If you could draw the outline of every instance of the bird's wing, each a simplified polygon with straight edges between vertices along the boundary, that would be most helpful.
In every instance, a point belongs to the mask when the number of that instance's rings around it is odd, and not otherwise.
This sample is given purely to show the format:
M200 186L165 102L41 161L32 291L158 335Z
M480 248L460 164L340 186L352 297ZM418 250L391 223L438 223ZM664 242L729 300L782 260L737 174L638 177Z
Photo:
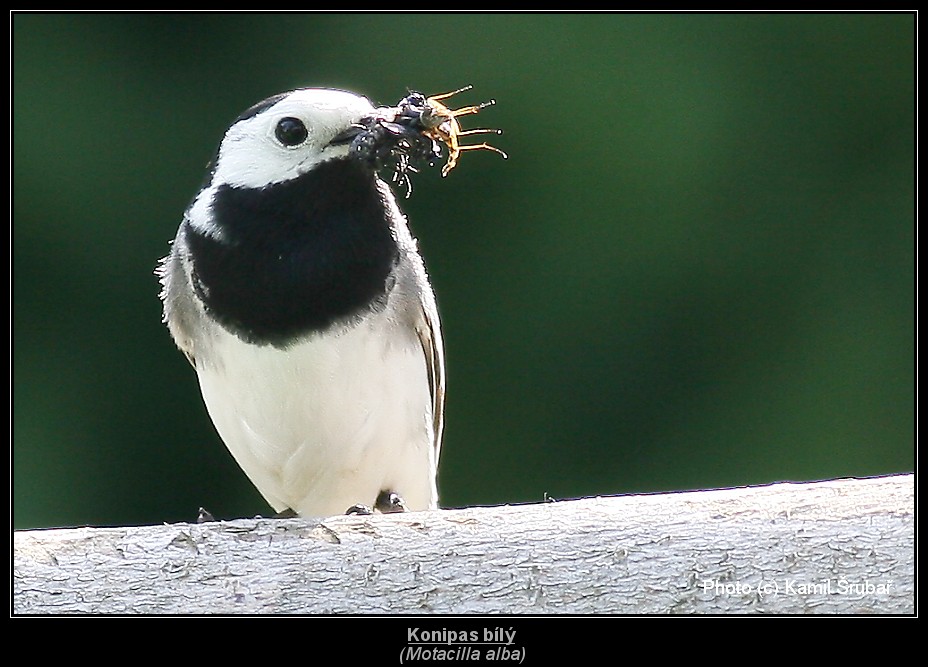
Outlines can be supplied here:
M194 352L196 333L204 323L196 321L201 317L193 298L193 291L189 287L182 260L178 252L179 243L175 239L170 253L158 262L155 272L162 286L160 297L163 303L163 321L168 327L176 344L194 368L196 368ZM178 234L182 234L183 226Z
M440 455L443 424L443 417L445 397L445 377L443 345L438 316L433 304L422 304L422 323L417 328L417 332L425 358L432 400L435 456L436 466Z

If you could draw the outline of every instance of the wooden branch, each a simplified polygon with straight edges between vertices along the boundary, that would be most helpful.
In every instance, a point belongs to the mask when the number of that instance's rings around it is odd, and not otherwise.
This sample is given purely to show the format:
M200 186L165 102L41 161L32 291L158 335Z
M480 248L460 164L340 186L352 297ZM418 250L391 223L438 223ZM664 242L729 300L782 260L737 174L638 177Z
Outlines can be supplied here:
M607 497L518 506L484 507L368 517L342 516L318 520L252 519L200 524L17 531L14 535L14 614L104 613L313 613L596 614L731 613L836 613L913 614L915 609L914 476L910 475L666 494Z

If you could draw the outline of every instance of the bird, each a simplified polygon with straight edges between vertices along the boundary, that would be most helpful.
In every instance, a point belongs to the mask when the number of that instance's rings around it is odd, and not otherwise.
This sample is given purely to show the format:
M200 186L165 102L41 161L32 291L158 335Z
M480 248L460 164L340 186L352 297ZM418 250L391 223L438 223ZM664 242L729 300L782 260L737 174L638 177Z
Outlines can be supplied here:
M176 345L194 367L205 406L219 436L253 485L279 516L323 517L354 511L418 511L438 508L437 474L444 420L445 360L436 298L416 241L388 181L352 149L359 134L376 125L377 109L367 97L345 90L302 88L274 95L250 107L229 125L210 164L204 184L186 209L168 254L157 264L164 321Z

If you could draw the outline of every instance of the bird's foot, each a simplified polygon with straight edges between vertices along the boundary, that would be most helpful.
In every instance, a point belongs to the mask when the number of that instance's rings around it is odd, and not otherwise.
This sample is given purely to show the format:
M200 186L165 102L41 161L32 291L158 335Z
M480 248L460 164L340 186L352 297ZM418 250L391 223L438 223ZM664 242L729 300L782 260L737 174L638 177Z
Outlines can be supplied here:
M407 511L405 501L397 493L387 490L383 490L378 496L375 502L375 508L382 513L397 513Z
M373 507L362 504L357 504L348 508L345 515L373 515L375 510L383 514L405 512L407 509L405 502L399 494L389 490L382 490L376 499Z

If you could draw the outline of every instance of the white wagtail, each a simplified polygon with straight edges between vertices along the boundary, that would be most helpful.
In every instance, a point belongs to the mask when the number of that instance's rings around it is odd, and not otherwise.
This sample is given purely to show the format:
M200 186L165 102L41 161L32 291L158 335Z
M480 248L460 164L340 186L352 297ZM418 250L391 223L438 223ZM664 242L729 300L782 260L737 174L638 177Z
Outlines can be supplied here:
M175 341L197 371L204 402L221 438L254 485L277 512L320 517L367 506L384 512L437 508L436 476L442 433L444 394L443 345L434 295L415 241L388 185L378 174L389 172L394 180L408 185L408 174L421 161L436 162L444 143L450 155L445 174L464 147L456 139L464 133L453 116L476 112L484 105L452 111L434 99L413 93L396 106L375 108L368 99L348 92L324 89L300 89L271 97L246 110L228 129L211 164L208 180L187 209L168 256L159 264L165 320Z

